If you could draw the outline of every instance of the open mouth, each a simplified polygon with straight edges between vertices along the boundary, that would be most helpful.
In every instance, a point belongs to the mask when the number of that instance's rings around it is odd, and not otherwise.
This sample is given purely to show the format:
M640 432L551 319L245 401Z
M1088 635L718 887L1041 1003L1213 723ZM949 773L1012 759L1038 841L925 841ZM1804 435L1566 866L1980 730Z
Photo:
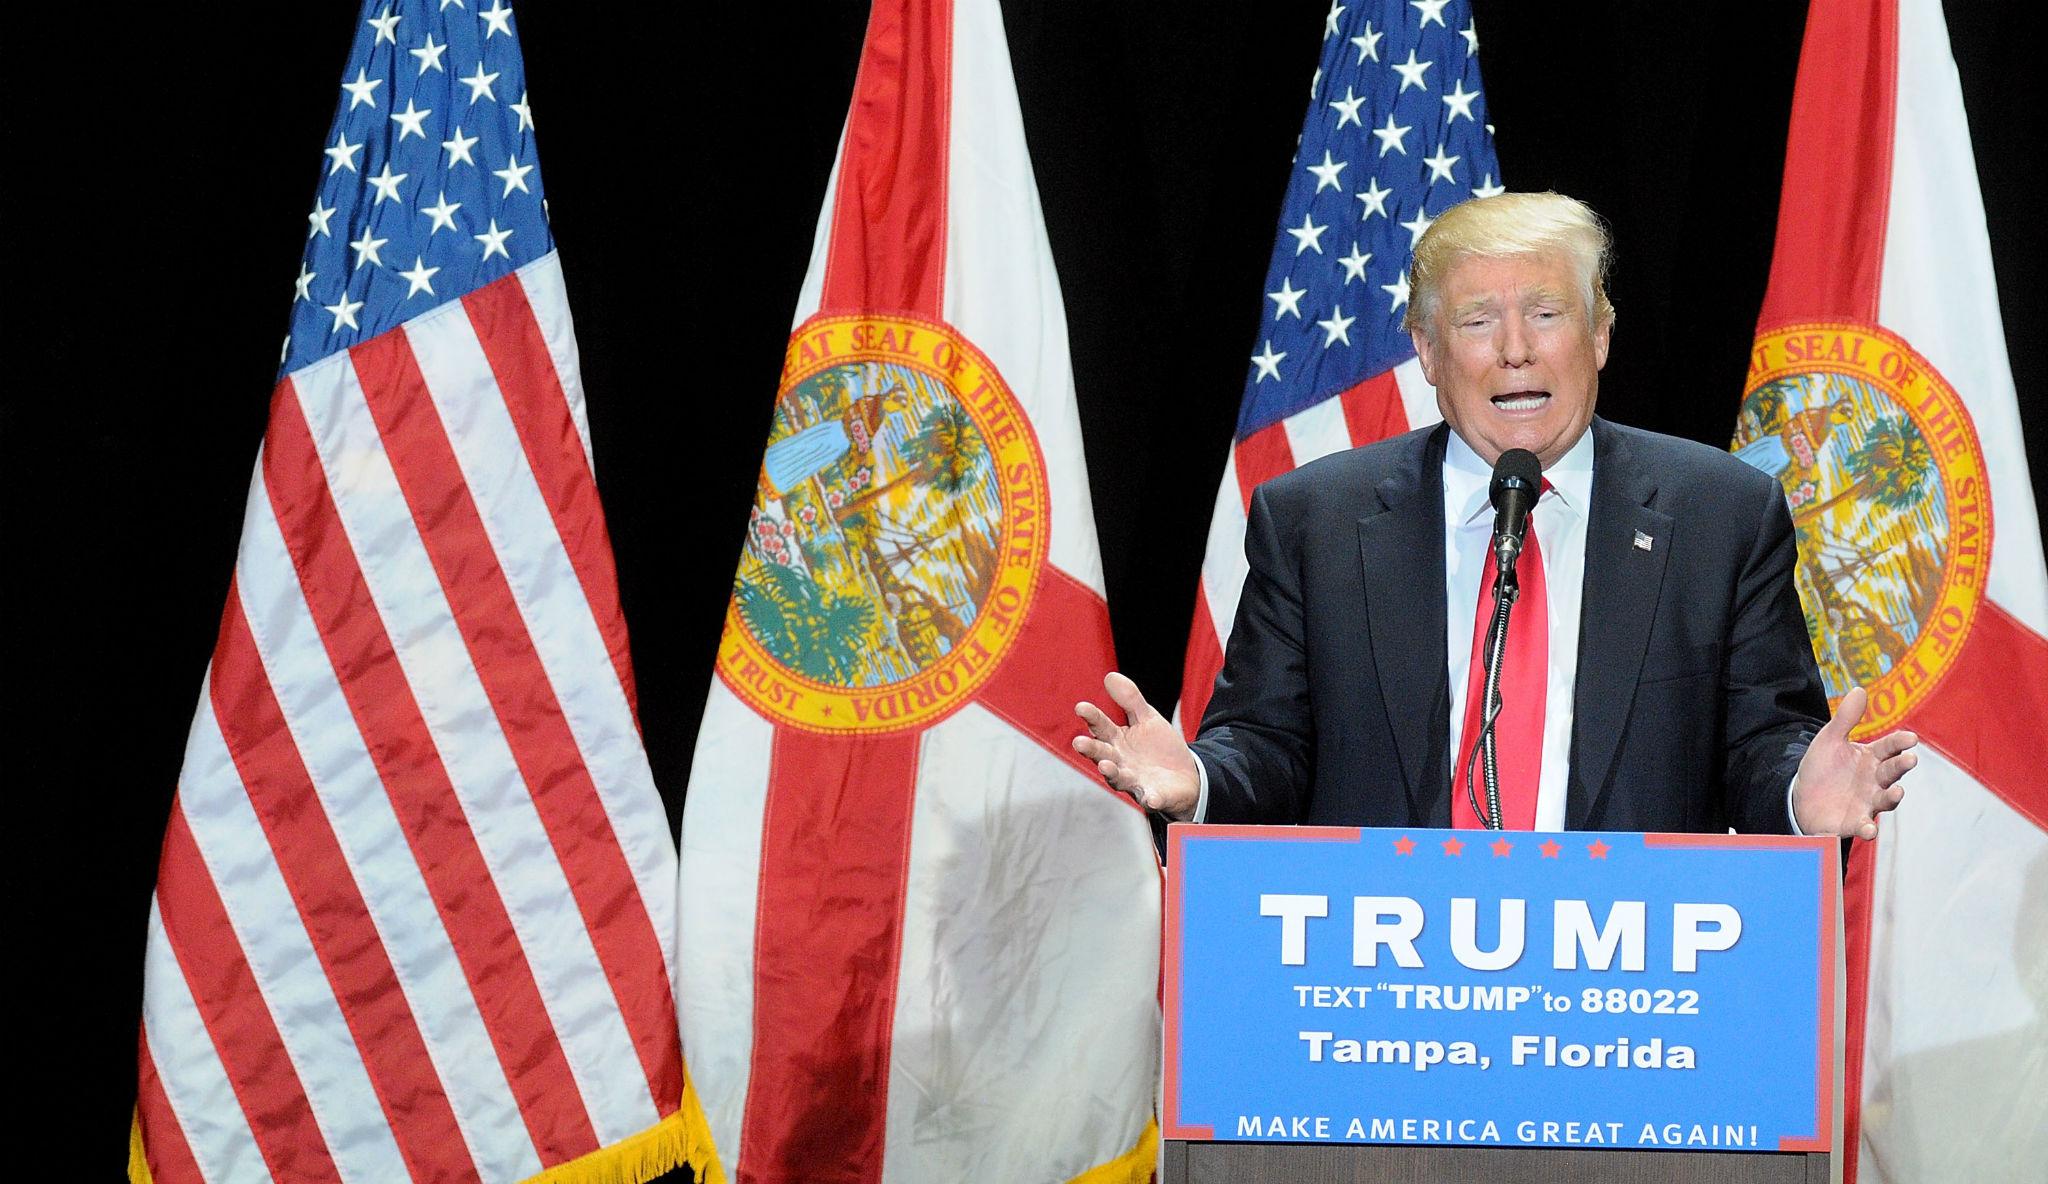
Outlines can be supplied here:
M1491 396L1491 402L1496 409L1510 413L1523 413L1537 411L1547 406L1551 396L1548 391L1520 391Z

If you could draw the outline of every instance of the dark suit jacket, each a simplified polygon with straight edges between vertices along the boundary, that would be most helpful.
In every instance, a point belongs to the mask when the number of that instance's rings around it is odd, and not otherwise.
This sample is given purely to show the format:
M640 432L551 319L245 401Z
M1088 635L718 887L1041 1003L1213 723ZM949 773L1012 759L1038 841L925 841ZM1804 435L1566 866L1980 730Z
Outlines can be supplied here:
M1827 708L1792 576L1796 555L1791 524L1778 483L1723 451L1593 419L1594 456L1566 815L1571 830L1787 832L1786 790ZM1223 666L1194 747L1210 786L1206 821L1448 827L1451 811L1442 464L1448 428L1441 424L1316 461L1261 485L1252 496L1246 536L1247 576Z

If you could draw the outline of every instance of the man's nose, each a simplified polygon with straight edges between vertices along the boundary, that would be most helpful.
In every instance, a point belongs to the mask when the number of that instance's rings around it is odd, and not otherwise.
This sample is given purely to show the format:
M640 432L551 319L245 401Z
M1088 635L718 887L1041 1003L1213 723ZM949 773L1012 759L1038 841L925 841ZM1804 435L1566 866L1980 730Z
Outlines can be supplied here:
M1501 323L1500 350L1501 365L1508 368L1520 368L1535 362L1533 339L1519 316L1510 315L1503 318Z

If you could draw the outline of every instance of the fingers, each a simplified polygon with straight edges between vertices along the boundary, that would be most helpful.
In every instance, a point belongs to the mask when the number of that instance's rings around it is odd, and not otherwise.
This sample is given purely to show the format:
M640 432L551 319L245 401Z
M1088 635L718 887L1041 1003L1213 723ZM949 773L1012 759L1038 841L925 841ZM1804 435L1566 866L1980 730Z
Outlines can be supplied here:
M1918 745L1918 737L1914 732L1901 730L1890 733L1871 742L1866 746L1879 761L1885 761L1911 749Z
M1917 753L1903 752L1880 762L1877 767L1877 783L1881 797L1884 791L1893 789L1902 776L1917 765L1918 759Z
M1111 744L1089 736L1075 736L1071 742L1076 752L1094 763L1099 774L1112 789L1126 794L1148 809L1152 808L1152 804L1142 786L1126 776L1124 769L1117 761L1118 750ZM1099 718L1103 718L1100 711L1084 703Z
M1124 711L1129 722L1134 725L1158 714L1144 698L1134 681L1119 672L1111 672L1104 679L1104 687L1114 702Z
M1073 739L1073 747L1084 758L1097 762L1114 762L1118 752L1111 744L1090 737L1078 736Z
M1888 783L1874 794L1862 819L1854 832L1857 837L1869 840L1877 839L1879 831L1878 816L1896 809L1902 800L1905 792L1902 786ZM1908 757L1899 759L1912 759Z
M1856 686L1843 696L1825 730L1832 729L1845 737L1860 722L1867 704L1867 694L1862 686Z
M1091 703L1084 701L1076 705L1075 710L1086 725L1094 739L1104 741L1113 741L1117 737L1119 730L1117 726L1102 710Z
M1098 759L1096 763L1097 771L1111 788L1124 792L1130 792L1120 783L1121 777L1121 770L1115 761L1108 759Z
M1140 785L1136 784L1125 776L1123 768L1112 760L1104 759L1097 761L1097 770L1111 788L1129 796L1141 806L1149 810L1156 808L1156 800Z

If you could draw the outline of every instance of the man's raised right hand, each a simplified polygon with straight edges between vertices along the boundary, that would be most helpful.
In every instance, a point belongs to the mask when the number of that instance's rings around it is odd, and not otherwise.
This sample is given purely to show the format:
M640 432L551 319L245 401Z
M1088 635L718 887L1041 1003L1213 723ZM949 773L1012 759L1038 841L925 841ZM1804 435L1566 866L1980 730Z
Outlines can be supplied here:
M1104 686L1111 700L1124 712L1129 724L1118 727L1103 710L1088 701L1077 704L1075 710L1088 729L1088 734L1074 737L1074 750L1095 763L1099 773L1112 788L1127 794L1146 809L1156 811L1177 822L1192 819L1200 796L1200 774L1197 760L1178 729L1145 700L1133 680L1114 671L1105 677Z

